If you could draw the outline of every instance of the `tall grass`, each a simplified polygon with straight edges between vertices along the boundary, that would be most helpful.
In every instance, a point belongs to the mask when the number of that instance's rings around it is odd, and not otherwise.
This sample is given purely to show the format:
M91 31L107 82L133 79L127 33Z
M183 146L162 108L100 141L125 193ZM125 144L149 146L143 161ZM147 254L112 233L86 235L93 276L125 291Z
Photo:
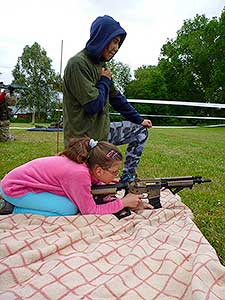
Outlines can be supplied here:
M206 178L211 178L212 182L194 187L192 190L186 189L179 193L183 202L190 207L193 212L195 218L195 222L204 235L215 249L222 263L225 265L225 192L225 128L206 128L184 129L164 129L154 128L149 131L149 136L139 165L138 172L138 177L164 177L175 176L200 175ZM11 169L32 159L43 156L54 155L57 150L57 133L47 132L31 132L24 130L11 130L17 139L15 142L0 144L0 179ZM59 150L63 150L63 134L59 132ZM122 151L125 152L125 146L121 146Z

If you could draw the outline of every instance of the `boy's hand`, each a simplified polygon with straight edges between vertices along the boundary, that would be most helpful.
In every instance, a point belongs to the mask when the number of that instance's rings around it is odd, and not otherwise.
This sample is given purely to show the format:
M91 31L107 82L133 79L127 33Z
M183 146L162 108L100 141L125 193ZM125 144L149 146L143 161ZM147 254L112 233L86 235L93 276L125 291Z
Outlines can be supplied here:
M110 70L111 69L105 68L103 67L101 71L101 74L99 75L104 76L111 80L112 76L112 74Z
M152 126L152 122L150 121L152 120L147 119L143 120L144 121L140 124L143 126L147 128L151 128Z

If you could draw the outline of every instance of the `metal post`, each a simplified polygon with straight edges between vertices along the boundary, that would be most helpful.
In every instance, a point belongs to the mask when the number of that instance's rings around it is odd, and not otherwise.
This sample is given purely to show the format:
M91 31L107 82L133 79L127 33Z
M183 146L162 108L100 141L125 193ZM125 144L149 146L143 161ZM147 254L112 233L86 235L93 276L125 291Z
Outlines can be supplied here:
M61 48L60 63L60 79L62 79L62 65L63 49L63 40L61 40ZM60 116L58 119L58 123L57 138L57 146L56 153L60 152L59 151L59 128ZM58 100L58 107L60 110L60 97ZM60 112L59 113L60 115Z

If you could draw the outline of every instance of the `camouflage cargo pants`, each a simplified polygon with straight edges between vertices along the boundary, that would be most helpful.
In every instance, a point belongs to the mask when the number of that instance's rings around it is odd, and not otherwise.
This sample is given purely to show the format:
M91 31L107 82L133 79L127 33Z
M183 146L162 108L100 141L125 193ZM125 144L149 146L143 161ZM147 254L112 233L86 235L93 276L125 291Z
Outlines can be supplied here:
M128 144L126 151L126 155L124 164L123 173L122 175L124 176L128 174L132 176L135 175L138 164L143 151L145 142L148 136L148 130L141 125L136 124L129 121L124 121L120 122L110 122L110 132L108 138L109 142L115 145L119 145Z
M11 141L15 139L13 135L9 133L9 129L10 121L8 120L3 120L5 121L0 121L0 142L2 142Z

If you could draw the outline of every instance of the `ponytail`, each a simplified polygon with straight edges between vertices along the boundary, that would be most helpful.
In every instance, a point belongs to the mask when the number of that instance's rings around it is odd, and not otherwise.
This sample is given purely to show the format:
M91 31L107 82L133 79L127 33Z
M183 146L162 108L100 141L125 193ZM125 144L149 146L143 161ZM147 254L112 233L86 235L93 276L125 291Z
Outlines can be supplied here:
M85 162L89 168L92 169L97 165L98 165L104 169L107 169L111 167L114 161L121 161L123 158L121 153L118 148L114 145L110 143L103 141L96 141L87 137L80 138L73 138L71 139L63 152L59 153L60 156L64 155L71 160L76 162L80 164Z

